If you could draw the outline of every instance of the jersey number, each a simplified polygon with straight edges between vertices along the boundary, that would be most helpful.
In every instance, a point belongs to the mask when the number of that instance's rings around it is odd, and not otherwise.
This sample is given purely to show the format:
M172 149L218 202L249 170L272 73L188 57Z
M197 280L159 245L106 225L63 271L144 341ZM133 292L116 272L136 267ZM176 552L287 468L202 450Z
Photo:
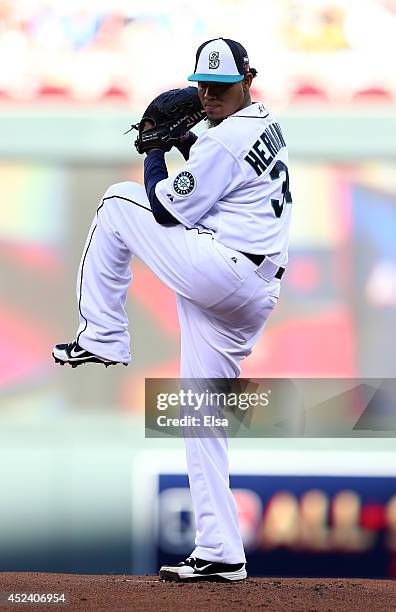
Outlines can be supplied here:
M274 210L276 217L280 218L284 208L284 204L292 204L292 199L291 194L289 190L289 178L288 169L286 165L282 161L278 160L275 164L273 168L270 173L270 177L273 181L277 180L282 179L281 175L282 171L286 177L282 180L281 190L282 198L281 200L275 199L271 199L271 204Z

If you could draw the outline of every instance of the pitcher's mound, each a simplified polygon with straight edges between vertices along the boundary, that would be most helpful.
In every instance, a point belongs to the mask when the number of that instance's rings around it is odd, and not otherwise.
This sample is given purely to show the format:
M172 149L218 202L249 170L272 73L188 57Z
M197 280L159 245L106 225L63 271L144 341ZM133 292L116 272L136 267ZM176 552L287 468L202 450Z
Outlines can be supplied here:
M190 584L161 582L154 576L52 574L36 573L1 573L0 577L1 607L17 611L33 607L37 610L50 610L59 609L93 611L128 610L146 611L188 610L211 612L219 610L242 612L247 609L266 609L270 611L285 610L297 611L360 612L371 610L378 612L388 612L396 609L396 581L352 579L255 578L250 578L240 583L198 583ZM19 604L17 594L26 602ZM54 602L56 594L59 603L49 603L50 599ZM5 602L12 592L14 597Z

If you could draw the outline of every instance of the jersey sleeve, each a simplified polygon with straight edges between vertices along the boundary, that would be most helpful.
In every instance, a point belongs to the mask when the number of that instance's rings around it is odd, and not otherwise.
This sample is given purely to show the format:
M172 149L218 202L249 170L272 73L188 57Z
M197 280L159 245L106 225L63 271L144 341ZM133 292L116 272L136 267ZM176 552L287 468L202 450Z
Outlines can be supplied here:
M192 227L228 192L234 188L241 177L239 166L232 154L220 143L207 134L203 134L197 141L191 149L190 157L183 167L165 179L157 183L155 192L162 205L177 219L185 226Z

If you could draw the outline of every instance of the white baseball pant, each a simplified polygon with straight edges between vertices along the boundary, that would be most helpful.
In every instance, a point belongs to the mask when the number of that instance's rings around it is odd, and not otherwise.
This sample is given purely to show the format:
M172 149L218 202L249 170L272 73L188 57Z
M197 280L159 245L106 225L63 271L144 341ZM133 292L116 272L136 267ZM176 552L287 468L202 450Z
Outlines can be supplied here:
M280 281L273 278L275 266L256 265L240 253L217 242L209 230L184 227L180 225L165 227L158 224L153 217L144 187L131 181L110 186L104 195L89 232L78 273L77 292L80 320L77 338L79 345L93 353L115 361L129 362L131 358L127 316L124 309L129 285L132 279L130 264L133 254L140 259L170 288L175 291L181 332L181 361L180 376L184 378L235 378L239 376L241 360L248 356L279 296ZM228 447L226 437L185 437L185 444L188 472L196 523L196 547L191 556L215 562L238 563L246 561L239 527L235 501L229 487Z

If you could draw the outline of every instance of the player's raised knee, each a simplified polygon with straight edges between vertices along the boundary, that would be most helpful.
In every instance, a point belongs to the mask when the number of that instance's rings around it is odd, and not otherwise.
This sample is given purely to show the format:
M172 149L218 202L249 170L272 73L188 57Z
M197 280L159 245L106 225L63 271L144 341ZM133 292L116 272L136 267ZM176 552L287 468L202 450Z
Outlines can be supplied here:
M140 204L147 202L147 198L144 186L136 182L128 181L124 181L112 185L107 189L102 199L103 202L112 200L116 202L128 201Z

